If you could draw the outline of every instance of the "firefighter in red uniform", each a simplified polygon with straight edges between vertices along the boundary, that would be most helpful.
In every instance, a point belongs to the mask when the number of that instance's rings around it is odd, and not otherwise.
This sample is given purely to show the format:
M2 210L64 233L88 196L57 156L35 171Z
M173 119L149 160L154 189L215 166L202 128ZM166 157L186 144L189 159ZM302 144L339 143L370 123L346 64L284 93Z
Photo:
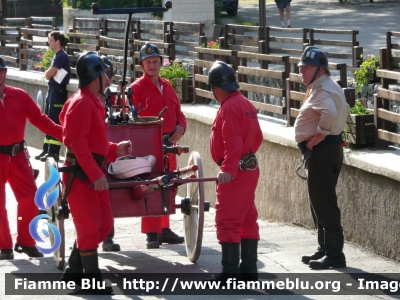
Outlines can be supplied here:
M216 224L217 238L222 247L222 273L212 279L223 282L230 277L239 277L239 272L243 280L257 280L257 249L259 237L259 229L257 221L258 213L255 204L255 192L259 177L259 169L255 154L262 142L263 138L257 116L257 112L253 104L238 91L239 86L236 80L235 71L224 62L216 61L210 70L208 77L208 83L212 89L214 97L221 105L211 129L210 144L210 150L212 158L221 167L218 176L218 183L216 189L216 202L215 206L216 214L215 220Z
M163 129L164 139L173 144L179 141L186 129L186 119L181 110L180 103L175 91L169 82L159 76L159 72L162 65L162 57L157 47L151 43L147 43L140 49L140 64L144 72L143 76L134 82L131 86L133 93L133 104L139 116L158 116L164 107L169 107L164 115ZM171 231L170 227L169 216L163 216L161 217L142 217L142 232L147 234L147 248L159 248L159 244L164 243L174 244L184 242L184 238L177 235ZM170 162L169 169L174 170L177 168L176 155L167 154Z
M107 66L95 52L85 52L79 57L76 68L79 81L79 91L72 96L65 104L60 115L60 121L63 128L63 141L67 148L65 165L70 167L70 173L63 173L63 181L67 186L69 177L73 176L68 197L68 201L77 234L77 239L70 255L68 268L64 272L62 280L80 282L81 278L89 278L99 282L102 278L98 263L98 255L97 250L99 243L104 240L112 228L113 220L109 197L108 182L101 168L106 158L113 162L118 156L130 154L132 150L131 141L125 141L117 144L108 142L107 131L107 125L105 121L105 106L104 87L108 79L106 75ZM104 289L92 286L91 292L106 294L112 292L112 288L106 285Z
M61 126L56 124L44 114L40 110L32 98L23 90L6 85L6 79L7 69L3 59L0 55L0 127L1 129L0 142L0 250L1 248L0 260L10 260L14 258L12 237L11 237L6 207L6 199L5 186L7 181L13 191L18 204L17 213L17 228L18 234L14 250L20 253L25 253L31 257L43 257L43 254L36 249L35 242L29 232L29 225L31 221L37 214L37 208L34 202L34 197L37 189L32 171L24 151L25 144L24 139L24 132L27 119L41 131L56 138L61 140L62 132Z

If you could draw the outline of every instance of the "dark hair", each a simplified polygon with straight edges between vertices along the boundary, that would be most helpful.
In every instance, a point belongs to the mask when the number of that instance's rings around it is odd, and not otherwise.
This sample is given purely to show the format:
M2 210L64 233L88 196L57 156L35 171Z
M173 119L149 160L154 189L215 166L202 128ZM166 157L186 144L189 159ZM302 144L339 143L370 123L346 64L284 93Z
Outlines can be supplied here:
M51 36L53 37L55 41L60 41L60 43L61 47L65 47L68 41L69 40L65 37L63 32L59 31L53 31L49 33L49 37Z

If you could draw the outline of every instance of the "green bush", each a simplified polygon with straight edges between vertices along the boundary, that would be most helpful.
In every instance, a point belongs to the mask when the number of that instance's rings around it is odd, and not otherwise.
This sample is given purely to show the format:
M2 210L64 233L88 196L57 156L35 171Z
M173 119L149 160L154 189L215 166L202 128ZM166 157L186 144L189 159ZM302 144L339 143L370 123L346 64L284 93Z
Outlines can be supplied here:
M361 101L357 101L353 107L351 108L350 109L350 114L354 114L361 115L369 114L369 110L368 112L365 107Z
M362 91L363 86L367 85L369 80L369 76L370 72L376 72L379 68L380 70L380 57L372 54L368 54L365 58L362 56L360 57L364 59L358 71L354 72L355 78L355 88L358 94Z
M184 68L181 62L177 59L173 61L171 61L167 58L166 57L163 61L163 65L159 73L159 76L166 79L174 86L175 84L173 79L178 78L188 78L190 74L190 72Z

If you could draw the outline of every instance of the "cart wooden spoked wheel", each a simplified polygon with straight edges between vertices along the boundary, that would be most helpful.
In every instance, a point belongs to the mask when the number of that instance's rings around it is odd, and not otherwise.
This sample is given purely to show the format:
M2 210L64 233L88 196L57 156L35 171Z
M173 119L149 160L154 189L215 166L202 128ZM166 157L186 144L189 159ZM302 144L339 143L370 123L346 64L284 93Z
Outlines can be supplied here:
M185 201L184 220L184 227L186 251L188 257L191 262L196 262L200 255L203 236L204 214L204 182L188 182L186 185ZM188 165L197 165L198 169L193 174L197 178L203 178L203 170L202 161L198 152L194 151L190 155L188 161Z
M57 227L60 233L61 237L61 242L60 246L57 250L53 252L53 256L57 269L64 269L65 259L65 242L64 223L64 219L58 220L58 215L59 207L62 203L61 192L62 191L61 186L60 180L57 185L51 190L49 192L56 188L59 189L60 192L57 200L52 207L48 208L47 214L52 218L47 221ZM50 172L49 165L53 166L58 172L58 165L54 158L50 157L46 159L45 168L45 181L49 180ZM54 235L50 231L50 241L53 246L54 243Z

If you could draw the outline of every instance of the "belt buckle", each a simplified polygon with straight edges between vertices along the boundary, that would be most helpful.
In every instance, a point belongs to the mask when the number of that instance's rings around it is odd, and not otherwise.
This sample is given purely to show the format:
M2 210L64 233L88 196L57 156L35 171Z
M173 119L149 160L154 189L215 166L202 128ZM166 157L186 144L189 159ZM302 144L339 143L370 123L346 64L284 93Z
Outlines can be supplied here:
M12 146L11 155L11 156L15 156L19 153L20 149L20 145L19 144L15 144Z

